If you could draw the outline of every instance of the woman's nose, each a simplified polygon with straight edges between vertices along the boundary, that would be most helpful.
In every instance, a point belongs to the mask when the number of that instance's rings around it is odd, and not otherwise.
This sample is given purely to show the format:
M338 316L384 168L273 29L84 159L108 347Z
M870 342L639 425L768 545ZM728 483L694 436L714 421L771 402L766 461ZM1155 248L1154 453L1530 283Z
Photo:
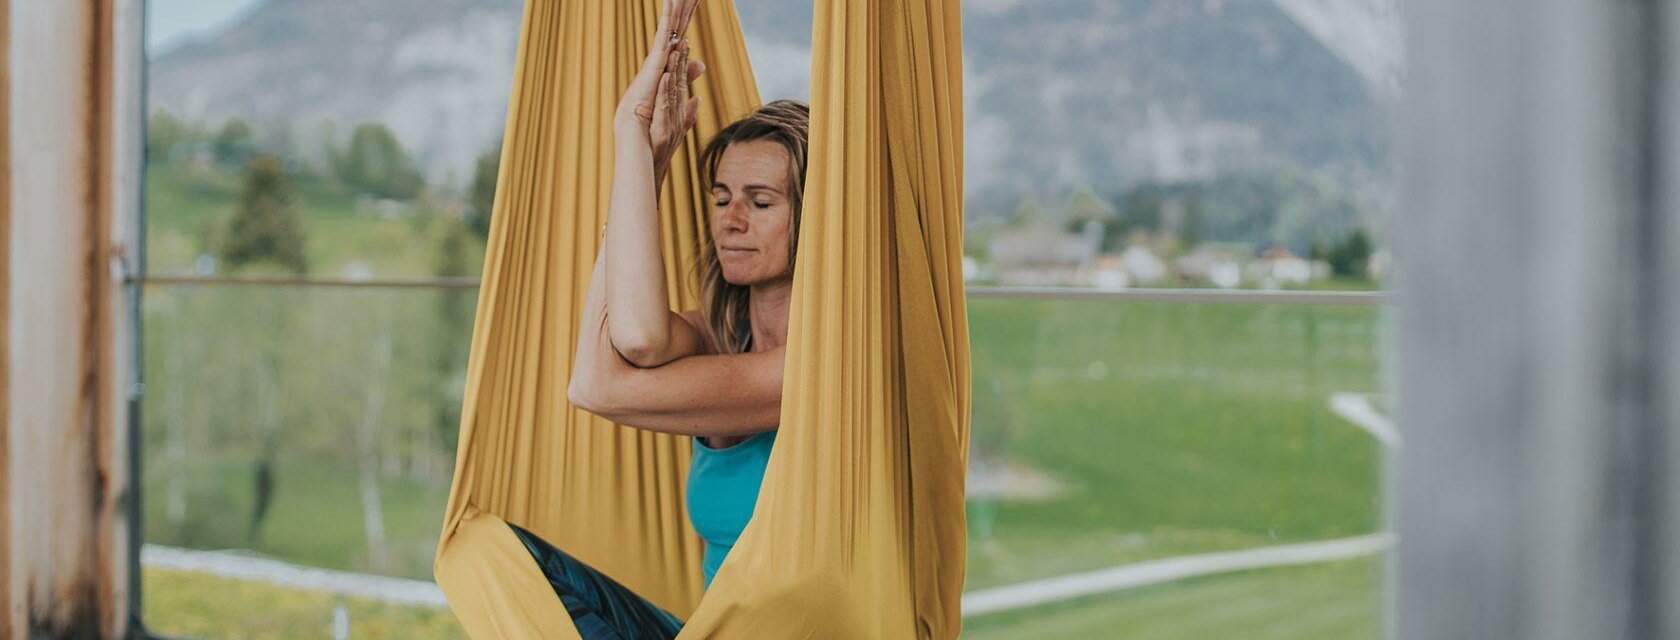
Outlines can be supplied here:
M746 218L741 203L737 200L725 206L720 214L720 222L725 229L736 231L744 231L746 227Z

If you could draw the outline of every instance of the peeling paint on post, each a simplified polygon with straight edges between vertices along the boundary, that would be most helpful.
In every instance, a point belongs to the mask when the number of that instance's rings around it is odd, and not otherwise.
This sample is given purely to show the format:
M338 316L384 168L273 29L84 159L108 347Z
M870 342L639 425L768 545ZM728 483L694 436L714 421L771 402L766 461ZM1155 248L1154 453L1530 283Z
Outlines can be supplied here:
M129 309L118 258L135 245L143 116L140 110L141 0L85 0L17 3L0 0L0 199L0 507L0 637L119 638L129 633L129 479L126 399L131 380ZM28 100L11 99L26 90Z

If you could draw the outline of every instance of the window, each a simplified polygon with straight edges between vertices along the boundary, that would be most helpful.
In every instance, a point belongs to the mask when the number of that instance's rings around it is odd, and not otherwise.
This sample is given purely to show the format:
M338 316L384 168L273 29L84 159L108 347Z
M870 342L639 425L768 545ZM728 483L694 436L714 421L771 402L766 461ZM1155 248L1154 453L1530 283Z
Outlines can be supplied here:
M1394 191L1387 124L1397 93L1398 28L1391 7L1377 0L1326 12L1313 3L1228 0L973 0L964 3L968 191L965 261L974 362L966 637L1379 637L1387 550L1384 485L1394 435L1385 373L1387 244L1382 232ZM146 396L142 416L145 623L158 634L214 638L381 634L417 638L460 634L430 579L432 553L451 476L459 404L520 15L517 0L459 0L418 12L411 0L151 1L144 330ZM765 98L807 95L810 8L775 0L737 0Z

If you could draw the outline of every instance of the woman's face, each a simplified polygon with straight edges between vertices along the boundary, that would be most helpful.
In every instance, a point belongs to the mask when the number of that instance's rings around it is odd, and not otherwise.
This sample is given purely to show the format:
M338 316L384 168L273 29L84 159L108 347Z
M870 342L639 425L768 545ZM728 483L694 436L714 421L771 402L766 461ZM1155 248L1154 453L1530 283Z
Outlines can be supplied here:
M789 266L789 232L792 215L792 204L788 195L789 153L783 145L770 139L731 143L721 155L712 189L713 204L710 227L717 255L725 280L740 287L761 284L792 276Z

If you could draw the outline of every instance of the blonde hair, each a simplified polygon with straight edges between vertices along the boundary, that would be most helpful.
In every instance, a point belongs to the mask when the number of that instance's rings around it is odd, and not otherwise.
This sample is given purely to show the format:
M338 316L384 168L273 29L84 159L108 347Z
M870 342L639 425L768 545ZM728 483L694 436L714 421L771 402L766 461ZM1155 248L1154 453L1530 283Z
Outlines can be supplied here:
M712 137L700 155L702 188L709 190L724 152L732 143L767 140L780 143L788 152L790 158L787 183L791 214L788 237L788 269L793 269L800 224L808 141L809 107L800 101L778 100L764 105L747 116L727 126ZM747 352L751 347L752 336L749 312L750 288L726 281L708 226L708 244L702 258L704 269L701 279L702 311L707 330L719 352L729 354Z

